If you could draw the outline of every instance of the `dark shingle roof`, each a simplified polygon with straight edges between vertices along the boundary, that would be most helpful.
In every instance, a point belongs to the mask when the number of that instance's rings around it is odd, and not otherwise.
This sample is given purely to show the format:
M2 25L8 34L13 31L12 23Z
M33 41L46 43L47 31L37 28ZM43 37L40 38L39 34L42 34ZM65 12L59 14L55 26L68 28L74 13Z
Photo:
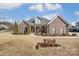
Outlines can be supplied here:
M30 24L28 25L35 26L41 25L42 26L47 24L50 20L47 19L42 17L35 17L33 18L32 18L26 22ZM40 20L40 23L35 23L35 20Z

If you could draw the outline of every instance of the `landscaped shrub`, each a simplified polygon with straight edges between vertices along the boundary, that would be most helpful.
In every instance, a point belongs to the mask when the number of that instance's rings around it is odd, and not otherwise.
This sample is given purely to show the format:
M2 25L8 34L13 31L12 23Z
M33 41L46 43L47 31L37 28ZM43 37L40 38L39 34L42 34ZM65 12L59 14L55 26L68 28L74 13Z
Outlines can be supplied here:
M72 34L72 36L77 36L77 34Z
M41 36L41 32L38 32L38 35Z
M48 36L47 32L46 34L45 32L45 36Z
M45 36L45 33L42 33L42 36Z
M62 36L66 36L67 35L63 33Z
M35 35L40 35L37 33L35 33Z
M56 36L56 34L53 34L53 36Z

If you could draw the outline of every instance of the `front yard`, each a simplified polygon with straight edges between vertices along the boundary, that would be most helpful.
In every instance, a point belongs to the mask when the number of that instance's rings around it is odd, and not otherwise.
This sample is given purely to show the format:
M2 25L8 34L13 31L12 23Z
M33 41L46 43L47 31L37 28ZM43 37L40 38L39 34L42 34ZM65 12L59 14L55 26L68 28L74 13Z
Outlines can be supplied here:
M34 55L32 56L37 55L43 55L41 56L46 55L44 56L49 55L49 56L52 55L79 55L79 37L66 37L68 36L64 37L48 37L40 36L36 36L32 34L26 35L14 35L9 32L5 32L7 33L0 33L0 55L19 55L24 56L31 55L29 56ZM52 47L41 48L39 49L37 51L35 47L37 43L42 42L44 38L48 38L53 39L55 38L58 44L59 44L65 47L66 48L62 48L56 47L58 48Z

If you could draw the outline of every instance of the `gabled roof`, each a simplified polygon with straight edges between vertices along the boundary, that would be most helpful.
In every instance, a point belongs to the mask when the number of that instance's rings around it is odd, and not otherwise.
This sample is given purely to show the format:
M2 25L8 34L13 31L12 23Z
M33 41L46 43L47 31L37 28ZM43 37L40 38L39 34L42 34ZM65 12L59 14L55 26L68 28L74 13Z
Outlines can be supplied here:
M50 20L47 19L42 17L36 16L38 17L34 17L27 21L28 24L29 22L29 25L35 26L35 25L39 26L40 24L42 26L47 24ZM36 24L35 21L36 20L40 20L40 23Z
M71 24L66 21L65 20L62 16L58 15L57 14L54 18L53 17L51 21L47 19L42 17L38 17L38 16L30 19L27 21L23 21L26 25L37 26L42 26L50 24L52 22L57 18L59 18L61 21L70 26ZM36 20L40 20L42 22L39 24L35 24L34 20L35 22L35 18Z
M26 25L30 25L25 21L23 19L23 21Z
M66 21L65 20L62 16L58 15L57 15L47 24L49 24L55 20L57 18L58 18L63 22L68 25L70 24Z

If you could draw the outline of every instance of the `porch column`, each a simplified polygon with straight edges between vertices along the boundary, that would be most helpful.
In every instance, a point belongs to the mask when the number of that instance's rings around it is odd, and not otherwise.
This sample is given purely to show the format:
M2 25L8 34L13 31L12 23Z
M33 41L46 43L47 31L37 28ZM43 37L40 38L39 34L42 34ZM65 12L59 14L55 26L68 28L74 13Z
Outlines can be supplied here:
M47 25L47 35L49 35L49 27Z
M34 26L34 31L36 34L36 26Z
M47 27L45 25L45 33L47 33Z
M40 30L41 33L41 26L39 26Z

